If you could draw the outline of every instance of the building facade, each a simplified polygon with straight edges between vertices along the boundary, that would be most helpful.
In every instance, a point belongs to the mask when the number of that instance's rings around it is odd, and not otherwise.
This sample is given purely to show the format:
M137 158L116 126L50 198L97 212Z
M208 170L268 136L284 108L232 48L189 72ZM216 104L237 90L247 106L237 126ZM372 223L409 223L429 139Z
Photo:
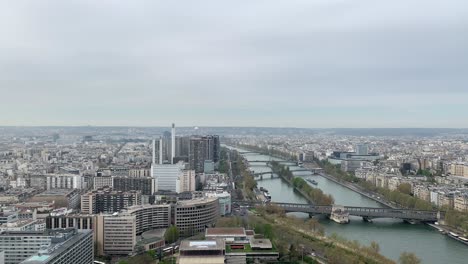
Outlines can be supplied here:
M136 234L139 235L149 230L164 228L170 227L171 223L171 205L167 204L161 205L148 205L132 206L125 212L131 215L135 216L136 226Z
M71 264L69 263L78 264L89 264L94 262L94 254L93 235L92 231L87 230L85 231L78 231L73 229L73 234L68 238L63 237L59 239L55 238L52 239L52 243L50 247L42 249L36 254L21 262L21 264Z
M176 207L175 206L174 221L175 225L177 226L180 232L181 236L186 237L192 236L196 234L200 233L204 231L206 227L212 227L216 222L219 216L219 204L217 198L203 198L199 199L196 199L184 201L179 201Z
M99 255L127 255L133 252L136 244L136 220L135 216L124 213L116 213L111 215L99 215L97 223L97 246Z
M88 231L79 232L75 229L66 229L62 230L49 230L42 232L33 231L17 232L2 232L0 235L0 251L5 251L5 264L30 263L81 263L85 264L92 263L94 256L92 237L92 232ZM41 252L41 258L35 257L29 258L36 255ZM68 262L64 261L60 261L60 259L66 259L73 260ZM33 260L38 261L43 261L47 260L50 262L33 262Z
M186 192L191 192L195 191L196 186L195 181L195 170L184 170L182 175L177 179L176 184L176 191L177 193Z
M85 214L110 213L118 212L131 206L141 204L141 193L138 191L129 191L127 192L115 191L109 188L110 189L103 189L86 193L81 196L81 212Z
M111 176L97 176L93 178L93 189L95 190L100 189L106 187L113 187L113 180Z
M141 195L153 195L156 190L156 183L154 178L150 177L113 177L113 183L112 185L114 190L119 191L141 191Z
M60 174L54 175L56 174L49 174L51 175L46 175L46 188L47 190L56 189L82 189L84 188L83 184L83 180L82 176L78 175L70 174Z
M154 164L152 168L153 170L153 175L155 180L156 186L156 191L160 191L162 190L167 191L171 191L175 192L177 188L177 179L183 175L183 171L185 167L184 162L180 162L176 164Z

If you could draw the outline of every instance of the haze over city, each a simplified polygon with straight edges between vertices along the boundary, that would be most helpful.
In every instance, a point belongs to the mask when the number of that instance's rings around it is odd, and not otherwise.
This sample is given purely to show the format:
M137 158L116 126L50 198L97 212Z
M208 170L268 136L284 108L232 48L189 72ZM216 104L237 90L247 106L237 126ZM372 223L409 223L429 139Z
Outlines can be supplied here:
M229 3L222 1L2 1L0 9L0 89L2 96L0 124L10 126L25 125L166 126L175 120L181 126L354 127L467 127L468 93L466 86L468 79L468 5L466 1L382 1L360 0L289 1L237 1Z

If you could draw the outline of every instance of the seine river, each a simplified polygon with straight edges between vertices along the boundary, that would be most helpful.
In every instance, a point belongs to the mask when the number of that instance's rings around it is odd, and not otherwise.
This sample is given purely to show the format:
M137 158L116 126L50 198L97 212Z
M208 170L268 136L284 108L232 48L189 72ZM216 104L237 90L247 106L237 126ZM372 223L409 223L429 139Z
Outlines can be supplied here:
M326 233L330 235L335 233L349 240L356 240L365 245L370 245L371 241L376 241L380 246L382 254L392 259L397 261L401 253L405 251L414 253L426 263L468 263L468 247L440 233L429 226L421 224L411 225L399 220L391 219L374 219L372 223L364 222L360 217L351 217L351 224L341 225L336 223L325 218L320 218L320 222L324 227ZM295 172L296 177L302 175L306 178L310 177L318 182L318 186L313 186L322 189L325 193L333 195L336 204L354 206L383 207L379 203L339 185L320 176L304 176L311 174L307 172ZM269 190L273 202L283 202L306 203L306 200L294 191L289 185L278 178L271 179L267 174L263 179L258 181L258 186L263 187ZM275 159L265 155L253 154L243 154L247 160L266 160ZM256 163L249 168L256 172L265 172L272 170L262 163ZM296 217L306 218L309 216L301 213L295 213ZM299 168L291 166L291 169Z

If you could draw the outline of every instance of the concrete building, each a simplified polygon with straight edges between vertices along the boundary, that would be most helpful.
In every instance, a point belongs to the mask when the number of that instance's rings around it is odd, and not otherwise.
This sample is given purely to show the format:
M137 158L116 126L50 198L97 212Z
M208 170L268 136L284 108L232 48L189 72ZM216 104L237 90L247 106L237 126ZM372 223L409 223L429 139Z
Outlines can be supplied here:
M198 263L211 264L225 264L225 244L224 240L220 239L215 240L197 241L191 241L185 240L181 242L179 250L180 254L178 261L179 264L194 264Z
M356 147L356 154L359 155L367 155L369 154L368 149L368 145L366 144L357 144Z
M196 174L194 170L184 170L182 175L177 179L176 184L176 191L177 193L186 192L192 192L196 190L195 177Z
M74 234L68 238L64 237L58 238L52 238L51 246L42 248L38 253L24 260L21 264L67 264L71 263L76 264L89 264L94 262L94 256L93 233L90 231L77 231L73 229Z
M87 187L85 185L84 187L84 182L82 176L73 174L50 174L46 175L46 188L47 190L56 189L83 189Z
M94 258L93 251L92 232L88 231L79 232L75 229L67 229L63 230L50 230L42 232L33 232L29 231L23 232L2 232L0 235L0 251L5 251L5 263L10 264L25 263L29 264L44 263L80 263L87 264L92 263ZM40 252L42 257L29 258L38 254ZM71 260L69 262L63 261L65 259ZM41 262L32 262L35 261L43 261ZM49 262L43 262L47 260Z
M153 177L155 178L156 186L156 191L160 191L162 190L175 192L177 189L177 179L183 175L183 171L185 168L185 164L182 162L175 164L157 164L153 165Z
M223 239L226 243L227 244L236 244L238 243L243 244L247 244L250 242L249 241L246 234L245 229L240 227L241 228L207 228L205 232L205 238L208 239L212 240L219 239Z
M428 187L424 185L415 185L413 188L413 192L414 196L420 199L430 202L431 200L431 193Z
M137 178L133 177L127 177L113 177L112 185L114 190L126 192L127 191L140 191L142 195L153 195L156 191L156 182L154 178L150 177L141 177Z
M136 244L136 216L125 213L115 213L111 215L97 215L97 230L97 251L99 255L127 255L133 252Z
M463 193L463 194L458 195L455 197L454 204L454 209L463 212L467 212L468 210L468 195L467 193Z
M80 207L80 193L78 189L50 189L52 190L47 190L43 192L33 196L32 198L27 201L31 202L53 202L55 208L65 207L74 209Z
M110 176L97 176L93 178L93 189L95 190L100 189L105 187L109 187L112 188L113 186L113 178Z
M176 137L176 145L175 154L176 158L178 158L182 160L187 160L188 163L189 152L190 142L190 137Z
M85 214L110 213L118 212L131 206L141 204L141 193L138 191L131 191L125 192L119 191L115 191L109 188L107 188L89 192L81 196L81 212Z
M454 208L455 196L453 193L448 193L441 195L440 193L438 197L439 199L438 204L440 207L444 207L444 206L450 209L452 209Z
M231 197L230 193L226 192L220 192L222 193L214 192L209 192L204 194L207 195L205 196L212 198L217 198L219 203L220 215L223 216L230 215L232 211L232 206Z
M155 229L167 228L171 225L172 213L171 205L167 204L162 204L160 205L145 205L135 206L129 207L125 212L130 215L135 216L136 226L136 234L139 235L147 231Z
M194 170L198 173L204 172L204 161L212 159L212 154L210 150L210 139L206 137L195 137L190 139L189 158L189 163L190 169Z
M0 232L5 231L44 231L45 227L43 224L43 220L27 219L23 220L18 220L14 222L6 223L0 225Z
M464 163L452 163L450 166L450 171L451 175L457 176L468 177L468 164Z
M149 168L134 168L129 170L129 175L127 176L133 177L137 177L135 178L142 177L151 177L151 169Z
M203 232L205 228L213 226L216 222L219 216L219 204L217 198L202 198L200 199L196 199L183 201L179 201L175 208L174 219L174 223L178 228L182 237L188 237Z
M348 159L346 160L342 160L341 163L341 169L344 171L349 172L353 172L362 167L363 165L363 161L361 160L354 160Z

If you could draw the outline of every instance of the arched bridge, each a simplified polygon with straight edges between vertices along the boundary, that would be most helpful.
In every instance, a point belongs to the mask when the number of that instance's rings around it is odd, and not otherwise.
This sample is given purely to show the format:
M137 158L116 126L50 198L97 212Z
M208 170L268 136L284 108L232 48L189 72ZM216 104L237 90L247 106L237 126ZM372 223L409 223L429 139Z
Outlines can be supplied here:
M349 213L349 215L362 217L366 220L377 218L395 218L413 222L415 221L420 222L435 222L444 217L445 213L446 212L438 211L412 210L408 209L375 208L364 207L344 206L345 211ZM332 206L319 206L308 204L282 203L268 203L268 204L277 206L281 208L286 212L299 212L311 214L318 214L331 215L332 211ZM241 205L253 206L262 205L265 203L240 201L232 201Z

